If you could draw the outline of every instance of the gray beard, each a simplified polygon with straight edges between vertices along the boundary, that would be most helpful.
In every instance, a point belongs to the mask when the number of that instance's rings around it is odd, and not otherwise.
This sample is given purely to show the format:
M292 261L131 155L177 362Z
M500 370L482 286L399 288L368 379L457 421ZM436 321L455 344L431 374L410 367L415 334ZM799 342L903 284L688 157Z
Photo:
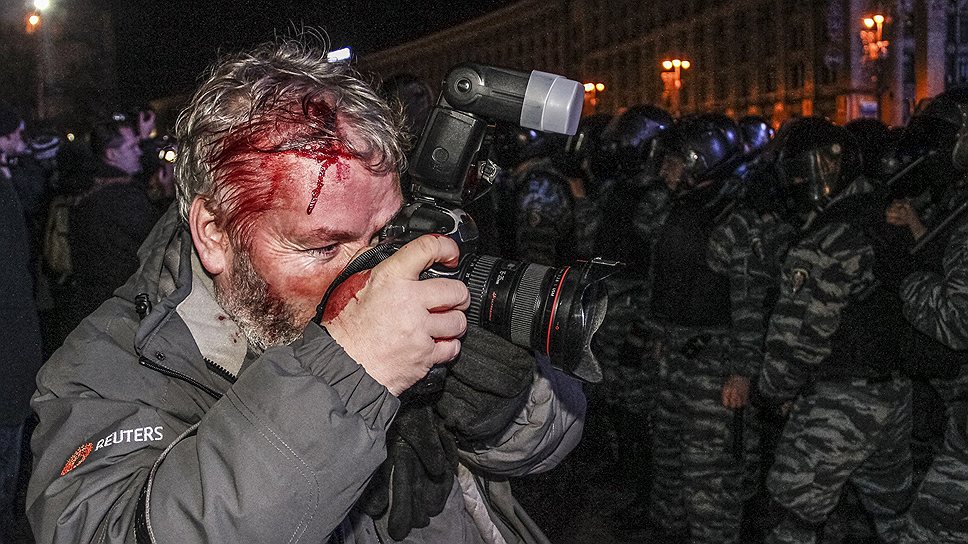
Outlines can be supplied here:
M303 327L297 323L298 312L289 302L272 293L266 280L253 268L247 250L238 250L233 258L229 288L224 291L215 285L215 299L236 323L247 340L251 348L260 353L273 346L287 345L301 336Z

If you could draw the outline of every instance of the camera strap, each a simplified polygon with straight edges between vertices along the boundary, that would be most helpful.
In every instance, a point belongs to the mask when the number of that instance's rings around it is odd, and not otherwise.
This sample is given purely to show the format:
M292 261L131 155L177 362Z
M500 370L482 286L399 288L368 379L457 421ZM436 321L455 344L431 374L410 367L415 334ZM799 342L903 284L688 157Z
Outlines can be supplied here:
M351 276L360 272L371 269L394 253L399 249L399 245L393 241L386 241L365 251L352 260L331 283L321 301L317 307L313 321L318 324L321 324L323 314L329 299L334 290L342 283Z

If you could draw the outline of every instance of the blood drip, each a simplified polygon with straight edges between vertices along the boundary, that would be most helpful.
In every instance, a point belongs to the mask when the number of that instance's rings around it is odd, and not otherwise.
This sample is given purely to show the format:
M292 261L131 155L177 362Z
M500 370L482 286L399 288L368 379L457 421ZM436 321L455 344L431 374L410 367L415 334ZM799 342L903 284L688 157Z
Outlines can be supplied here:
M346 164L342 159L347 159L351 157L340 144L329 146L309 147L299 150L294 150L293 153L300 157L316 161L320 168L316 184L311 194L311 198L306 211L307 215L311 214L317 203L319 195L324 185L324 178L330 166L336 165L336 181L341 182L345 181L346 169Z
M365 271L352 275L334 289L329 298L323 314L323 322L329 322L335 319L344 310L351 300L358 300L357 293L367 285L370 275L370 269Z

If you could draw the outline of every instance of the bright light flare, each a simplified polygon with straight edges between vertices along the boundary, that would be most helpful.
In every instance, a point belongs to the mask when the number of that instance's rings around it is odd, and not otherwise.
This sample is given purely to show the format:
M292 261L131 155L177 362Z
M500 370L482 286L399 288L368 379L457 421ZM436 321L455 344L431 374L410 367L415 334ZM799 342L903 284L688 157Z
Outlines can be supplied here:
M883 23L885 19L883 15L878 14L873 16L873 19L875 23L879 25Z
M866 28L870 29L874 27L875 26L875 22L873 18L867 18L863 19L863 24L864 24Z
M586 93L594 91L596 87L594 83L584 83L583 88Z
M40 22L40 16L36 13L29 15L29 16L27 20L29 25L33 26L37 26Z
M340 49L328 52L326 56L327 62L337 62L346 61L350 59L352 55L351 48L349 47L345 47Z
M681 68L684 69L689 69L691 65L690 61L686 60L683 60L681 63Z
M596 83L594 87L597 92L601 92L604 91L605 87L606 86L602 83Z
M671 60L666 60L662 62L662 67L667 70L671 70L673 68L673 64Z
M34 6L37 10L44 11L50 7L50 0L34 0Z
M67 133L66 137L69 142L74 142L75 140L75 134L73 133Z

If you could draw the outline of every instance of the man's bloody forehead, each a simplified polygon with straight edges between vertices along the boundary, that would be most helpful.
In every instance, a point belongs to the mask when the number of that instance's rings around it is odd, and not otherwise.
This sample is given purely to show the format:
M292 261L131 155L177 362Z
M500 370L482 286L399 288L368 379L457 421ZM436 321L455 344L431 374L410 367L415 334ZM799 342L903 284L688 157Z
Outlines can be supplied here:
M228 134L214 160L214 171L219 173L217 181L224 212L221 223L234 227L243 239L252 223L259 215L270 209L282 183L290 177L288 161L278 161L279 155L291 155L315 161L320 167L314 187L306 196L307 214L311 214L325 182L324 178L331 167L336 166L336 182L345 179L348 162L353 156L342 140L336 110L320 97L316 100L301 102L255 114L249 122Z

